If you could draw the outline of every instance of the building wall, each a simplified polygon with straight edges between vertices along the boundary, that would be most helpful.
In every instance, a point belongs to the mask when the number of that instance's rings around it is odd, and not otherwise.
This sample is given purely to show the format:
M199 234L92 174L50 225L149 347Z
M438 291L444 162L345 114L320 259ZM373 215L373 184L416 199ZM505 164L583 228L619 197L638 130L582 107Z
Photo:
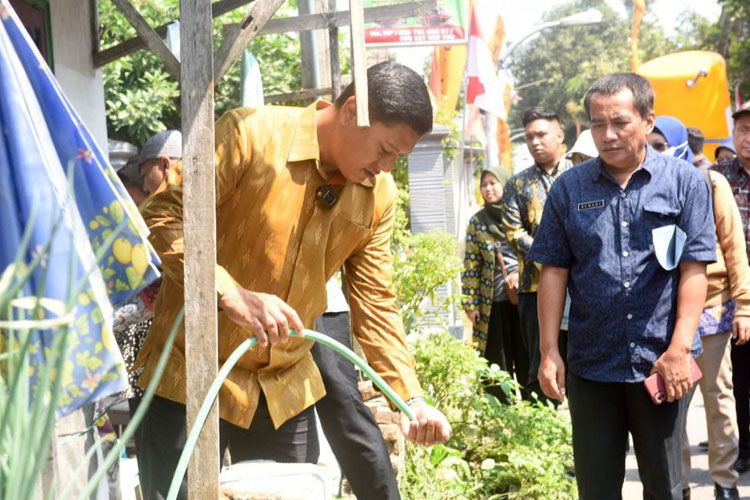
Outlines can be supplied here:
M92 62L93 47L91 37L90 19L91 15L90 2L81 0L49 0L55 75L64 92L104 153L107 154L107 137L104 92L101 71L94 68Z

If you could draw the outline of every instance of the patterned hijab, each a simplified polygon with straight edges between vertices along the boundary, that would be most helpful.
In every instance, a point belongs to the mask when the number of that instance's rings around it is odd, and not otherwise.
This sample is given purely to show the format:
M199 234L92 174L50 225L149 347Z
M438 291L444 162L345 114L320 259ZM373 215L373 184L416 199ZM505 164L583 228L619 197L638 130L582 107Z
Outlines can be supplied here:
M484 207L479 211L476 215L481 224L487 227L487 231L496 238L502 237L504 233L502 219L501 203L499 202L496 204L485 203ZM480 183L484 176L488 174L495 176L501 184L504 190L507 182L510 177L510 173L507 169L498 167L485 167L482 171L480 179Z

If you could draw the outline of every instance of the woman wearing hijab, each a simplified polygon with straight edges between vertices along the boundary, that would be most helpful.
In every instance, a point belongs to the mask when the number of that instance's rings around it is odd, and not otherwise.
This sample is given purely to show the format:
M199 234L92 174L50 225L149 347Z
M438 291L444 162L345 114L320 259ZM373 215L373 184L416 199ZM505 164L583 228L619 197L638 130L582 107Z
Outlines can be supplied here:
M698 326L704 353L695 359L703 374L699 384L703 396L708 432L709 471L715 486L715 499L738 499L737 481L738 475L733 466L739 450L730 353L732 336L738 345L746 343L750 337L750 269L745 248L742 221L728 181L719 173L709 170L707 177L711 184L717 241L717 260L707 266L708 285L706 301ZM656 149L655 143L666 140L665 153L690 161L684 155L691 150L682 147L683 138L687 141L687 130L675 117L657 117L655 132L649 135L649 143ZM690 498L690 457L688 437L683 426L683 454L682 475L683 497ZM691 390L685 397L691 398L695 391Z
M688 135L687 130L683 124L676 118L664 115L657 117L653 131L649 134L648 139L649 144L657 151L686 161L692 165L693 163L693 154L688 145Z
M518 270L517 256L507 243L505 236L500 205L505 185L511 174L506 170L496 167L487 167L482 171L480 188L485 204L470 220L467 231L464 270L462 274L463 306L473 326L473 342L485 358L516 377L521 387L525 386L528 372L528 357L520 337L520 329L517 302ZM499 387L489 387L488 391L504 401L504 395Z

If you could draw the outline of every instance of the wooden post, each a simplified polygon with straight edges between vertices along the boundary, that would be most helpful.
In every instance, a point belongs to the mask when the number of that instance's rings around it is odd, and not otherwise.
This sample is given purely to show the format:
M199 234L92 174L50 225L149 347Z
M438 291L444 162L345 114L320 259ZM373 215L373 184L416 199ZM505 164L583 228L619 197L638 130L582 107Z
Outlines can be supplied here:
M339 44L338 38L339 30L333 21L329 27L329 42L330 64L331 83L332 93L332 99L336 99L341 93L341 74L340 67ZM335 12L336 8L336 0L329 0L329 12Z
M165 65L168 71L178 82L180 78L180 63L171 52L161 38L128 0L111 0L115 6L135 29L138 34L149 48L160 58Z
M180 0L181 78L181 101L183 144L184 276L186 338L185 343L188 429L192 428L201 403L218 371L217 300L215 281L216 249L214 139L214 95L211 8L211 0ZM219 492L219 443L218 404L214 403L188 467L188 492L190 500L217 499Z
M369 127L370 123L369 119L368 98L367 73L365 52L364 17L362 0L350 0L351 42L352 61L357 110L357 125L361 127Z

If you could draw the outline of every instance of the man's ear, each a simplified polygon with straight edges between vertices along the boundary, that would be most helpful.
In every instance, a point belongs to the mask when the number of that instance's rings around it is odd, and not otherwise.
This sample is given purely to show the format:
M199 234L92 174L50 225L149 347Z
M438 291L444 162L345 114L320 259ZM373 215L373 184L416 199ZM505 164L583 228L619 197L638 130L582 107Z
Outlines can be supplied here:
M645 119L645 123L646 135L650 134L654 129L655 125L655 114L653 110L648 113Z
M353 96L348 97L344 103L339 110L339 119L341 124L348 127L349 126L356 125L356 99L355 95L351 95Z
M170 171L171 166L171 162L169 158L163 156L158 158L159 164L160 167L163 168L165 173Z

